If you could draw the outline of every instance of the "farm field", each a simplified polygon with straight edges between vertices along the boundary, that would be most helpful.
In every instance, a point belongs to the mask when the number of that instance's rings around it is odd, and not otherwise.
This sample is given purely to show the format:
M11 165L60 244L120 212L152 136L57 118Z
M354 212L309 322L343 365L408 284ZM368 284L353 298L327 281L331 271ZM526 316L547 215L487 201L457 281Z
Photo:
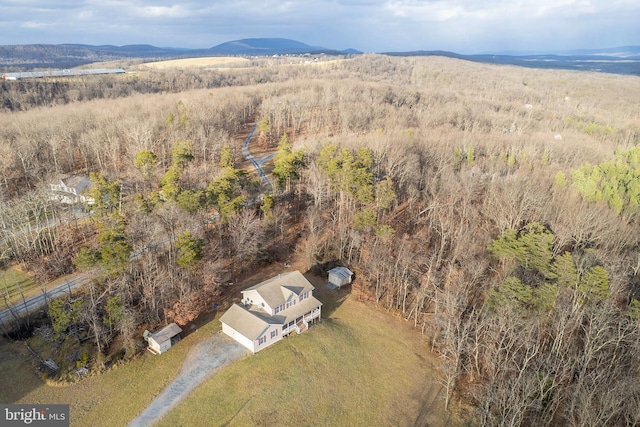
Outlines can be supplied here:
M215 67L235 65L241 65L246 66L249 64L249 60L245 58L235 57L199 57L195 58L188 58L172 60L152 62L141 64L140 67L144 67L156 69L184 68L205 67Z

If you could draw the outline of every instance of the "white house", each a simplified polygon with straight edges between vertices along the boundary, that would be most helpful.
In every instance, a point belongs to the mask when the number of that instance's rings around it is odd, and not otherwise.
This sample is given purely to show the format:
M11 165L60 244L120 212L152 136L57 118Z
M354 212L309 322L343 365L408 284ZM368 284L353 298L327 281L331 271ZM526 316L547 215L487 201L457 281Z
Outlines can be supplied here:
M348 268L344 267L336 267L328 271L328 285L331 289L335 289L351 283L353 274Z
M179 334L183 331L176 323L172 323L153 333L146 331L143 336L148 343L148 350L155 354L161 354L170 348L170 347L181 339Z
M221 317L222 331L250 350L254 353L280 340L284 337L294 332L301 333L307 330L310 323L316 323L321 317L321 302L311 295L315 287L298 271L292 271L272 278L242 291L242 299L241 304L235 304Z
M51 195L51 199L66 204L86 203L90 205L94 203L94 201L91 197L87 197L82 193L92 185L88 178L86 176L76 175L71 175L60 179L54 184L50 184Z

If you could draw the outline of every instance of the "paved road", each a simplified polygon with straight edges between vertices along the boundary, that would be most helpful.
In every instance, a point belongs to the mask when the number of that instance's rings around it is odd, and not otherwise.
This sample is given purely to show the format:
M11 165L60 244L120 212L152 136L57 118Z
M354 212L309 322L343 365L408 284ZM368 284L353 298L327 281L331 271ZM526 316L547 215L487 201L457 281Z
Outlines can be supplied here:
M128 427L144 427L149 426L156 422L173 408L193 390L221 367L240 358L249 353L247 349L220 332L200 343L191 350L184 362L181 370L176 379L136 418L130 423ZM159 355L153 357L163 357Z
M0 323L11 323L15 318L34 311L48 304L49 301L65 294L70 291L83 286L90 281L90 277L85 272L67 280L59 285L40 294L25 300L24 302L20 302L13 306L4 310L0 311Z
M245 158L253 165L262 181L265 186L269 188L272 188L271 182L266 175L262 167L265 162L273 157L277 153L272 153L259 159L255 159L249 152L249 144L256 130L257 124L254 125L248 135L245 139L243 145L242 151Z

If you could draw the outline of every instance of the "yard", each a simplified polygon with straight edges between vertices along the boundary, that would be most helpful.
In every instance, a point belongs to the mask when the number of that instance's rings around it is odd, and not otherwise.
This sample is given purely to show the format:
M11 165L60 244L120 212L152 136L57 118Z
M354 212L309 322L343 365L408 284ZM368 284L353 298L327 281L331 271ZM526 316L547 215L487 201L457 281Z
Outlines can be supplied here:
M314 280L320 299L325 302L322 323L311 327L308 333L292 336L252 356L247 357L225 368L207 381L159 422L163 426L188 425L323 425L331 426L412 425L460 425L460 420L443 411L442 390L432 364L436 362L425 342L409 324L354 300L342 291L343 301L334 301L335 296L341 294L326 292L322 280Z
M290 337L255 355L246 357L224 368L207 380L164 418L159 425L310 425L320 423L324 425L461 425L458 419L443 411L442 389L433 366L437 361L422 338L409 324L354 300L346 290L330 292L324 288L324 278L310 277L317 289L316 293L323 302L323 322L312 327L307 333ZM74 384L63 386L51 386L42 382L34 372L27 352L21 344L3 342L0 346L2 357L0 364L0 402L5 403L71 403L71 424L81 426L125 425L143 411L153 400L177 375L190 349L220 329L217 313L215 321L202 321L200 327L160 357L145 353L136 359L99 375L92 375ZM6 386L17 383L22 384L14 389Z

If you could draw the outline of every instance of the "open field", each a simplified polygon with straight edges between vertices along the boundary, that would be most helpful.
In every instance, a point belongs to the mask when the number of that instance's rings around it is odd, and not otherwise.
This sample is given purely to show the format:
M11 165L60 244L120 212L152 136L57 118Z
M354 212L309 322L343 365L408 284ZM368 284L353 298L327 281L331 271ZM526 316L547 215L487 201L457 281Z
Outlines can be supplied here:
M248 357L221 370L161 421L161 425L234 425L313 424L321 420L324 425L413 425L418 419L433 426L444 425L448 415L442 412L442 390L432 364L436 362L422 339L410 339L418 333L404 322L353 300L343 290L341 294L332 294L321 288L324 279L312 277L324 306L325 320L305 334L291 337L254 356ZM22 403L71 403L71 425L124 425L144 409L163 388L173 380L190 349L204 338L219 330L220 324L215 320L205 324L160 358L145 353L136 360L68 386L52 386L44 384L34 373L26 351L19 343L3 343L0 348L4 356L0 365L0 383L9 384L19 381L22 385L17 389L3 388L0 401ZM455 425L454 420L448 420L446 425ZM210 402L204 408L202 401Z
M206 67L217 67L235 65L247 66L249 64L249 60L245 58L235 57L204 57L200 58L188 58L155 62L144 63L139 66L143 68L146 67L156 69L183 68Z

